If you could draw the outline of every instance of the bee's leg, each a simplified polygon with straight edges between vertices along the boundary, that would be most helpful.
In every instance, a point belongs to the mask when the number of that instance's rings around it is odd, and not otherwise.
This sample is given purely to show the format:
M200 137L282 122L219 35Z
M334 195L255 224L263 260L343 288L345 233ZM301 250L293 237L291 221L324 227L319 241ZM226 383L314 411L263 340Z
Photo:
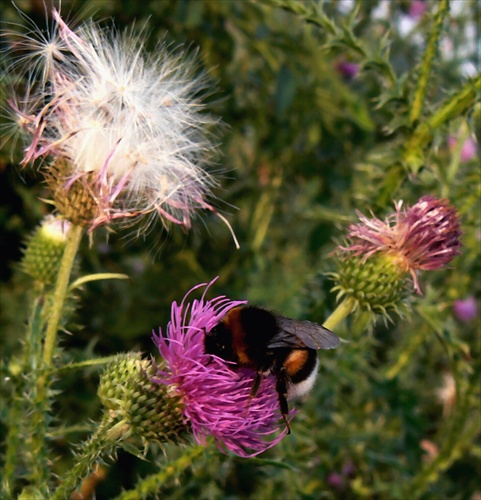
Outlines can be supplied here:
M263 374L262 373L258 371L254 379L253 385L251 389L250 395L250 399L256 396L259 389Z
M278 397L281 413L284 420L286 424L287 430L287 434L291 434L291 431L288 419L288 414L289 412L287 398L287 380L285 370L283 367L277 374L276 390L278 393Z
M257 395L260 385L262 379L263 373L258 371L256 374L250 393L247 407L247 411L250 406L250 403L252 399L253 398Z

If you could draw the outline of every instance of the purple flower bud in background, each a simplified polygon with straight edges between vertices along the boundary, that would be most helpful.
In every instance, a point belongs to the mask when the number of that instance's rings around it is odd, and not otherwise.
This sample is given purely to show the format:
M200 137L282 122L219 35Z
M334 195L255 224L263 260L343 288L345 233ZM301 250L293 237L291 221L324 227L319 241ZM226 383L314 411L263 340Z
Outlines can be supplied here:
M476 300L472 295L464 299L459 299L455 301L453 308L455 314L458 319L463 322L467 323L471 321L477 317L478 313L477 305Z
M477 157L478 151L478 147L476 141L472 137L468 137L464 142L462 146L460 158L461 162L467 162ZM451 150L457 145L458 140L455 137L451 136L448 139L448 143Z
M416 20L420 19L423 16L427 9L427 4L428 3L423 0L412 0L409 7L408 14L410 17Z
M328 477L327 480L327 484L333 488L339 490L345 489L344 488L344 480L343 476L336 472L331 472Z
M351 477L355 474L356 468L352 461L350 460L349 460L345 462L342 468L342 475L346 477Z
M359 72L359 64L347 61L344 59L340 59L336 62L335 67L339 74L340 74L348 80L355 78Z

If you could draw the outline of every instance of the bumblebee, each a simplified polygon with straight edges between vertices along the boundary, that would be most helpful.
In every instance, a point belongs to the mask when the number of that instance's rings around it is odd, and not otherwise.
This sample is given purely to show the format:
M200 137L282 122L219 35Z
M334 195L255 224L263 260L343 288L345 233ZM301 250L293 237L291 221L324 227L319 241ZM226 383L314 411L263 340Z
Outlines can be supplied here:
M276 378L276 385L281 413L286 423L288 433L290 433L288 418L288 400L305 394L311 390L314 384L319 364L316 350L321 349L333 349L339 346L340 340L335 334L322 326L308 321L299 321L276 315L265 309L253 306L239 306L230 310L222 320L208 332L205 332L204 343L206 353L216 355L227 361L235 362L239 367L246 367L254 369L256 373L250 395L251 398L256 396L263 376L272 373Z

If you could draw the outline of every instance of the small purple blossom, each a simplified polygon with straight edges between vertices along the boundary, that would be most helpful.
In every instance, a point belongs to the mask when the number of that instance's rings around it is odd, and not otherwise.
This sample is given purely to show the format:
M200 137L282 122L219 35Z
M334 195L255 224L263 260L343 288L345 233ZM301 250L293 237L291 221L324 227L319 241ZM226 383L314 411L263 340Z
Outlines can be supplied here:
M428 3L423 0L412 0L409 6L408 15L412 18L416 20L420 19L424 14L428 8L427 4Z
M469 161L476 157L478 153L478 147L476 142L472 137L468 137L464 142L462 146L461 151L460 160L464 163ZM449 148L454 149L456 146L458 141L455 137L451 136L448 139Z
M477 317L478 313L477 305L475 297L471 296L464 299L460 299L456 300L453 307L456 316L461 322L467 323L471 321Z
M210 300L205 300L205 294L212 283L198 285L190 290L179 305L174 301L171 310L171 319L164 334L160 329L159 335L154 335L153 339L166 363L158 372L157 377L152 381L171 387L173 392L182 399L184 419L190 425L197 441L205 445L207 436L212 436L221 452L228 450L242 457L252 457L277 444L286 434L287 430L279 427L280 418L278 398L273 377L265 377L256 396L251 399L250 394L255 373L251 370L245 369L233 370L225 360L215 356L204 353L204 334L217 324L230 309L245 303L245 301L232 301L223 295ZM186 303L187 296L193 291L206 285L206 289L200 300ZM271 440L265 438L277 433Z
M342 468L342 475L346 477L351 477L355 475L356 469L356 468L352 460L347 460L344 464Z
M347 61L345 59L341 59L336 63L335 67L338 72L347 79L350 80L356 77L359 72L359 64Z
M369 218L357 212L361 223L351 225L349 234L350 244L340 249L362 256L366 260L376 252L384 252L392 256L403 271L409 272L413 279L416 292L421 293L416 273L420 270L435 270L446 266L455 256L459 254L461 245L460 240L461 233L459 220L456 210L444 199L438 199L432 196L424 196L412 208L402 209L403 201L395 202L396 212L390 215L383 221L375 217Z
M328 485L338 490L343 490L345 485L344 477L340 474L336 472L331 472L328 477L327 480Z
M355 476L356 468L352 461L348 460L343 464L341 473L333 471L328 475L327 480L327 484L333 488L339 490L339 491L344 490L349 483L351 479Z

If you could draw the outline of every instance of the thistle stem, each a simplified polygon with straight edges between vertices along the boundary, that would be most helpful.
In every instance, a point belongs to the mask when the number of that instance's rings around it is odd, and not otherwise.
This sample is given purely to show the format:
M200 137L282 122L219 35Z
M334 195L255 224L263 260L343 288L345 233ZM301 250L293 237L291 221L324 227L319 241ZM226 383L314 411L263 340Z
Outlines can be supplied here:
M469 386L465 390L464 395L459 392L460 383L455 384L458 389L455 409L444 434L444 441L437 456L430 462L425 465L406 487L404 492L407 498L420 498L428 489L430 484L436 481L443 472L450 467L455 460L461 456L467 447L471 446L476 434L479 434L479 425L476 421L472 427L467 425L473 395L478 388L479 382L479 370L476 370L475 375L471 378ZM458 380L460 376L456 368L453 372L454 379Z
M48 476L46 453L47 418L50 408L48 392L51 378L50 370L54 353L58 328L66 296L71 272L82 234L82 227L72 225L67 234L66 245L53 295L53 300L47 325L43 353L38 349L32 363L36 377L31 394L32 406L30 421L28 426L30 439L25 442L30 459L32 468L30 475L32 482L45 494L48 490L47 480ZM32 327L33 331L37 330L41 332L44 330Z
M79 452L76 457L75 464L67 473L60 484L51 497L51 500L63 500L70 497L71 494L88 474L101 455L110 453L125 433L125 423L121 421L114 424L107 414L98 427L98 430L86 441L81 446Z
M352 29L345 25L338 25L323 11L322 2L306 2L302 0L270 0L270 3L275 6L297 15L307 23L317 26L327 34L328 40L333 40L336 46L341 45L351 51L362 59L376 62L376 67L387 81L388 85L392 86L396 84L397 78L389 60L387 51L376 47L376 50L372 50L364 41L356 36Z
M15 476L18 460L28 472L27 476L29 480L42 484L46 489L47 473L47 458L45 454L37 453L35 438L37 427L35 398L36 382L39 377L39 365L41 358L43 325L42 311L45 301L42 288L34 292L39 295L32 301L32 311L28 323L28 331L22 350L21 361L14 368L15 375L12 379L12 386L11 405L7 416L8 430L5 442L5 460L3 473L1 498L11 498L15 485Z
M332 330L343 320L351 313L355 310L355 302L350 298L348 298L343 300L331 314L323 324L325 328Z
M18 453L21 444L20 433L20 420L22 416L21 411L21 402L18 389L16 388L13 396L13 400L9 409L8 416L9 427L5 443L6 447L2 481L2 498L11 498L15 483L15 476Z
M434 23L428 42L421 66L417 84L409 116L410 123L415 123L421 116L428 82L431 71L433 61L435 60L436 52L443 22L448 12L448 0L441 0L438 6L438 9L434 17Z
M462 116L475 103L481 88L481 76L477 76L472 80L467 82L465 86L460 91L446 99L446 101L424 121L421 121L416 127L411 135L409 136L405 145L405 156L409 155L409 151L426 147L429 143L433 135L433 131L457 116Z
M67 234L65 251L61 263L58 275L55 289L53 297L53 304L50 317L48 322L45 340L43 356L43 361L45 368L49 368L51 364L54 352L59 324L67 292L70 276L74 261L82 236L82 227L74 225L72 225Z
M205 452L205 446L199 445L187 449L185 453L175 461L171 463L161 471L146 478L138 483L134 489L121 493L115 500L136 500L140 498L146 498L152 495L158 494L159 490L165 482L168 479L183 470L192 465L193 459Z
M451 161L447 169L446 174L446 181L442 184L441 189L441 195L444 197L448 197L450 188L453 186L460 165L463 146L465 142L468 138L470 133L468 125L465 120L459 129L456 144L452 152Z

